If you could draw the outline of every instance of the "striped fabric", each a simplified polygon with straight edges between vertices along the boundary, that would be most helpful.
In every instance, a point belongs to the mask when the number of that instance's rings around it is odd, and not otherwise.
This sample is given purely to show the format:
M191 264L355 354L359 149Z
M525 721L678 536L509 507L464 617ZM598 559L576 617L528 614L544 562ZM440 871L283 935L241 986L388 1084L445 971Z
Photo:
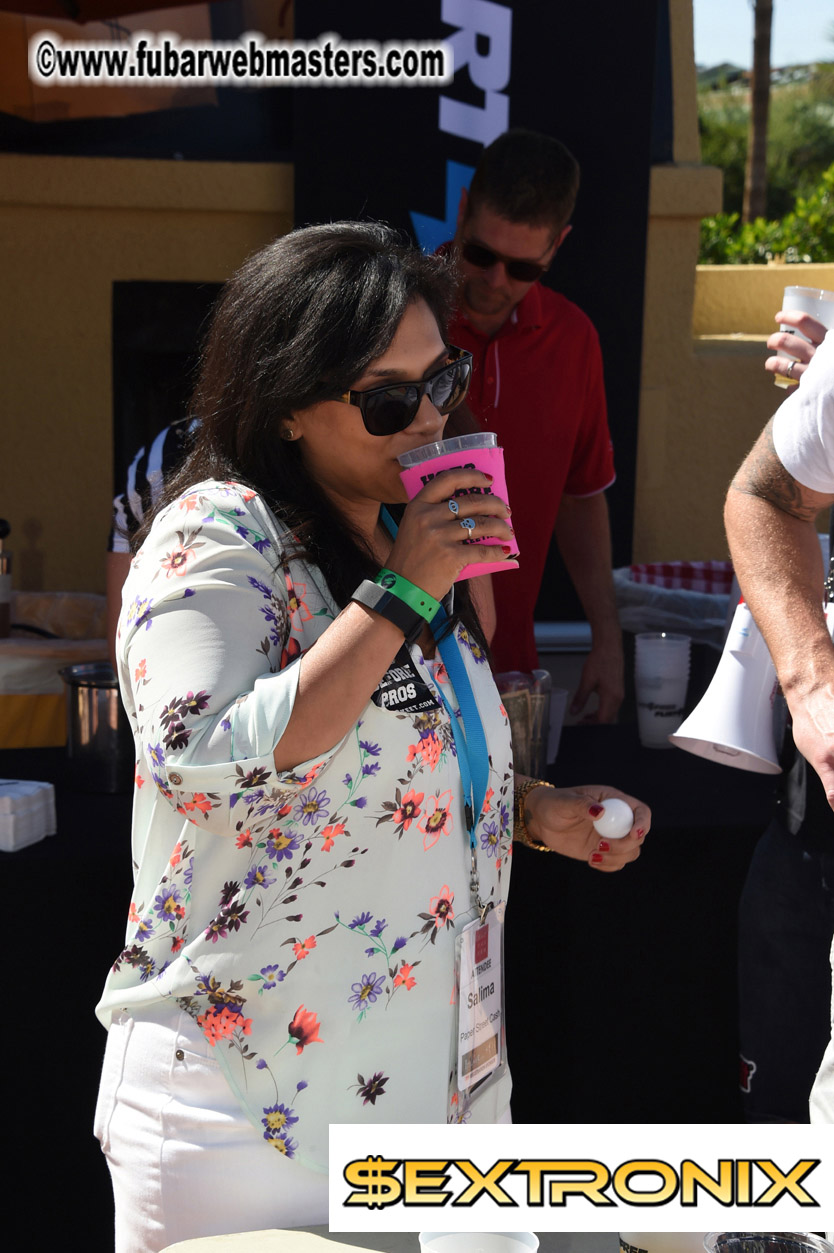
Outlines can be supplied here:
M178 467L184 459L190 436L198 425L197 419L186 418L171 424L158 433L148 448L142 446L136 454L128 470L125 492L114 498L113 520L108 547L111 552L129 553L132 536L144 520L145 512L155 504L161 492L165 477Z

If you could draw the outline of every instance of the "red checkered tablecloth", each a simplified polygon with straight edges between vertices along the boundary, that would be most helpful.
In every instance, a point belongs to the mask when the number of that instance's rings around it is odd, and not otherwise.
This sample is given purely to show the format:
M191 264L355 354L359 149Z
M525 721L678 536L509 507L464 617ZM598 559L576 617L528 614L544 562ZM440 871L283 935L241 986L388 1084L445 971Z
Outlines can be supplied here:
M632 564L630 568L631 579L636 583L647 584L670 589L679 589L712 594L730 594L733 577L733 567L731 561L679 561L677 562Z

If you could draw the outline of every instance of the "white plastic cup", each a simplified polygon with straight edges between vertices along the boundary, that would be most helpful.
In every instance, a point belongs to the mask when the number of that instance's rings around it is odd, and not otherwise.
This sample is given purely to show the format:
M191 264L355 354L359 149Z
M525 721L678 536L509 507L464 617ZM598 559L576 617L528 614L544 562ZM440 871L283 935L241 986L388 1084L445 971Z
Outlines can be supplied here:
M403 468L400 476L410 499L414 498L430 479L442 471L459 468L474 468L492 476L493 480L490 492L508 503L503 451L497 444L497 438L494 432L476 432L421 446L399 455L398 460ZM510 540L510 553L508 557L494 562L469 564L462 570L457 580L518 568L518 545L513 535ZM458 497L460 512L457 516L458 520L466 516L466 509L477 513L477 498L482 489L473 489L473 503L467 504L467 494ZM485 537L470 542L488 546L505 545L507 540Z
M535 1253L539 1245L538 1237L532 1232L483 1233L477 1232L420 1232L419 1239L422 1253Z
M821 323L828 329L834 328L834 292L823 289L791 285L784 289L782 311L795 311L807 313ZM773 380L778 387L786 388L795 385L797 380L777 373ZM794 327L786 324L780 324L780 331L795 335L807 343L812 342ZM792 356L783 349L780 351L786 356Z
M637 634L635 638L635 686L637 699L638 731L641 745L653 748L671 748L668 736L676 731L683 721L689 675L691 639L687 636L663 632Z

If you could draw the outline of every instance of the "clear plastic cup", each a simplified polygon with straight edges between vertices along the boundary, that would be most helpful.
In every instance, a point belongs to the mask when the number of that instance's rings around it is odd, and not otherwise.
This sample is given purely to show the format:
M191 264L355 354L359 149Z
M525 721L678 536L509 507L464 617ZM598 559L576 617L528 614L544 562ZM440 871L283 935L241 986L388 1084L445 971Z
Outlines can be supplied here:
M635 638L635 686L637 699L638 731L641 744L645 747L658 748L670 748L669 735L677 731L683 721L689 674L691 639L687 636L663 632L638 634Z
M461 468L474 468L492 476L493 481L489 492L508 502L503 453L493 432L477 432L421 446L400 455L398 460L403 468L400 477L411 500L437 474L445 470ZM477 576L518 568L518 546L514 536L510 539L510 553L508 557L493 562L469 564L461 571L457 581ZM459 520L466 516L466 511L477 513L477 496L485 494L477 487L470 492L456 493L460 506ZM500 546L506 544L506 540L488 537L467 541L486 546ZM475 497L471 504L467 502L467 496Z
M807 313L821 323L828 329L834 328L834 292L823 289L791 285L784 289L782 311L797 311ZM775 385L784 388L795 386L797 379L777 374L773 377ZM780 331L795 335L808 343L812 342L795 328L786 324L780 324ZM792 356L783 349L782 353L786 356Z

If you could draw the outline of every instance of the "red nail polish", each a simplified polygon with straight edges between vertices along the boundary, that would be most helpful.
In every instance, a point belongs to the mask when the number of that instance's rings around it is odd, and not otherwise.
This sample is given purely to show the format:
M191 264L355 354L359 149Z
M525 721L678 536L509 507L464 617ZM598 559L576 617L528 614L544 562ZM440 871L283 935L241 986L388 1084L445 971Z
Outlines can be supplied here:
M601 853L594 853L591 857L591 862L595 864L599 864L603 861L603 857Z
M481 471L484 475L484 476L490 483L494 481L494 476L485 472Z
M598 850L601 852L605 852L610 851L610 846L608 842L601 840L598 845Z
M511 554L512 549L510 545L502 545L502 551L506 557Z
M645 829L638 829L636 833L637 837L640 838L644 836L645 834Z
M604 807L600 804L594 804L590 805L588 810L589 814L594 818L599 817L604 811Z

